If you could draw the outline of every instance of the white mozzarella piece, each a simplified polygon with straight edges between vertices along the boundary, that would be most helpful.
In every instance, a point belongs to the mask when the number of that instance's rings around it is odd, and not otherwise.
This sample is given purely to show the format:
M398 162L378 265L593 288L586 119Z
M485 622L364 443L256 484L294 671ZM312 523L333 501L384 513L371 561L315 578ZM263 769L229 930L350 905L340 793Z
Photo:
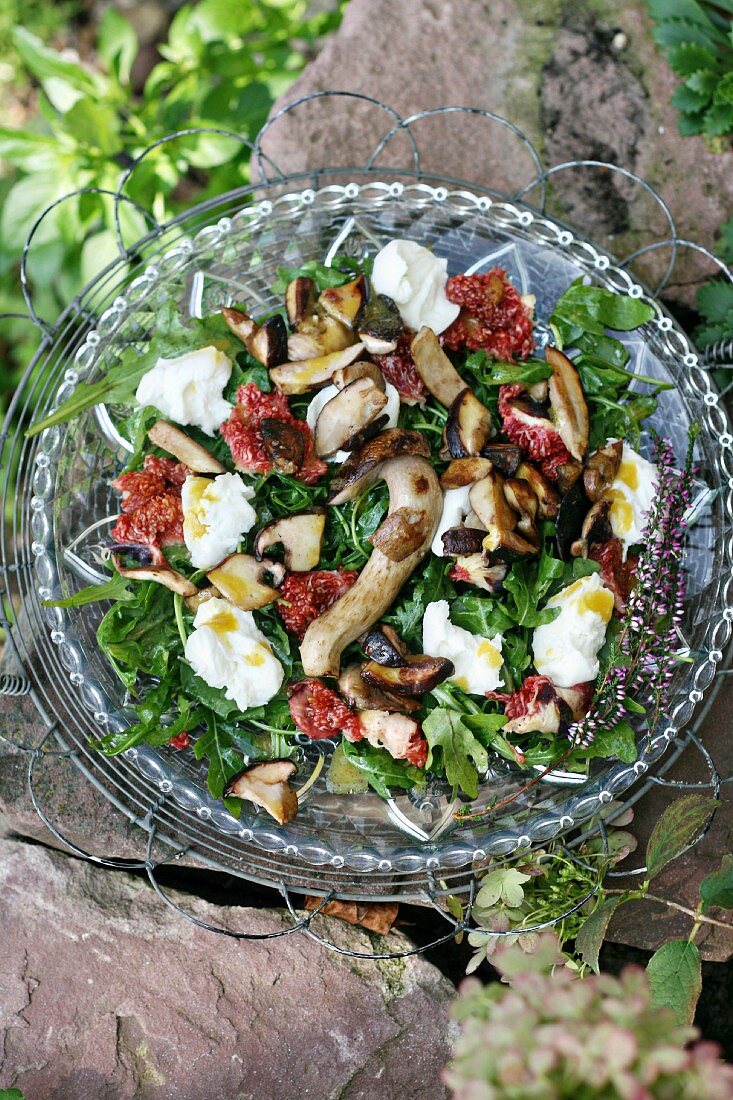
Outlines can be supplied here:
M551 622L535 628L532 641L535 668L539 674L549 677L557 687L564 688L594 680L599 670L598 653L604 642L607 626L613 612L614 600L612 592L604 587L598 573L574 581L546 602L547 608L560 608L560 614Z
M453 489L449 489L444 492L442 513L431 547L433 554L440 557L445 556L442 540L442 535L449 529L463 525L464 521L471 510L469 499L469 493L472 485Z
M211 436L228 417L233 405L223 398L222 392L231 375L232 361L220 350L212 346L207 346L171 359L160 358L154 367L143 376L138 385L135 398L141 406L152 405L166 417L181 425L195 425Z
M488 691L493 691L504 685L501 678L503 637L499 632L491 639L476 635L451 623L449 617L449 603L442 599L427 605L423 619L423 651L431 656L447 658L453 662L455 670L448 682L453 682L469 694L483 695Z
M311 430L315 432L316 422L320 413L326 404L341 391L334 385L329 385L316 393L309 403L306 415L306 422ZM384 428L392 428L397 426L400 407L400 400L399 393L393 385L386 383L385 394L387 398L387 403L379 415L387 415L388 420ZM326 462L336 462L343 463L351 453L340 449L333 455L326 458Z
M646 518L656 496L658 481L658 473L656 465L648 461L624 443L620 467L617 475L607 491L611 499L610 522L614 536L620 540L623 546L623 558L626 559L629 547L641 541L645 528Z
M185 543L191 555L191 562L197 569L210 569L234 552L241 536L253 527L257 519L256 513L249 501L254 495L254 489L246 484L238 474L226 473L212 478L188 476L182 486L183 530Z
M226 698L234 701L241 710L265 704L277 693L283 681L284 668L273 654L269 642L256 625L252 613L239 610L226 600L213 597L199 605L194 621L194 630L186 641L185 656L195 672L211 687L223 689Z
M429 250L413 241L397 239L389 242L375 257L371 279L374 290L393 299L405 324L416 331L427 325L437 334L443 332L458 316L461 308L447 299L445 291L447 279L447 259L437 257Z

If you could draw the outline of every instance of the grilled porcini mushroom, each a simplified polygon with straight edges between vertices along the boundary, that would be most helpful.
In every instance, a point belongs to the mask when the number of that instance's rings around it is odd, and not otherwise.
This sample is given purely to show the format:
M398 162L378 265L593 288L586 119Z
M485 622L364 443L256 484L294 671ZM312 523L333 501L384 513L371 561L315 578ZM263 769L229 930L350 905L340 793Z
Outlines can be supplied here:
M495 593L500 591L509 568L506 562L499 562L492 564L486 551L457 556L450 576L453 581L468 583L488 592Z
M217 598L221 597L221 593L212 585L209 585L199 590L193 595L184 598L184 601L189 610L195 613L202 604L212 598Z
M406 647L393 628L387 624L382 624L371 628L360 641L362 649L368 659L382 665L393 667L400 667L407 664L408 652Z
M444 556L456 557L481 553L483 546L483 541L487 532L480 529L462 526L449 529L441 534Z
M374 383L370 377L361 377L348 384L325 404L317 417L314 434L315 448L318 455L328 457L336 454L356 433L360 432L378 416L387 403L387 396Z
M461 488L472 484L486 476L490 473L493 467L491 462L487 458L475 457L459 458L450 462L440 479L441 487L445 490Z
M268 524L259 531L254 543L254 553L257 561L262 561L265 551L274 545L283 544L283 564L288 571L305 572L315 569L320 559L322 541L326 518L325 509L312 509L314 510L284 517Z
M251 355L269 369L274 368L288 359L288 342L287 329L283 319L279 314L269 318L260 325L253 321L246 313L227 307L222 307L222 315L233 334L243 341Z
M582 462L587 452L589 433L589 420L587 406L578 374L570 359L557 349L550 346L546 347L546 360L554 369L548 384L548 390L554 422L567 449L576 460Z
M357 664L351 664L341 674L338 681L339 692L350 706L357 709L411 712L421 709L421 703L409 697L401 697L390 692L386 692L367 683L361 676L361 666Z
M337 287L326 288L321 294L318 300L318 307L328 315L349 328L353 328L357 316L361 309L367 294L366 282L363 275L359 275L356 279Z
M263 607L275 601L278 597L277 589L263 582L265 575L270 573L276 585L281 584L285 576L285 567L281 564L264 559L260 561L247 554L239 553L231 555L214 569L207 572L207 579L218 589L222 596L240 610L249 611Z
M516 472L516 477L528 483L538 501L538 513L541 518L554 519L557 515L560 504L560 496L546 478L530 463L522 462Z
M516 530L535 546L539 548L539 536L535 522L538 511L538 500L533 490L526 481L516 478L506 478L504 485L504 494L507 501L510 505L519 515Z
M566 493L561 502L556 521L556 538L559 555L564 562L570 560L573 545L581 536L584 521L588 511L589 502L582 481L578 480Z
M573 557L587 557L590 549L595 544L604 544L614 537L610 519L611 500L602 498L594 503L586 515L581 529L580 538L573 542L570 552Z
M595 503L616 478L620 467L623 449L623 444L622 440L617 440L598 449L589 456L583 475L583 481L586 493L590 501Z
M490 460L494 468L501 474L505 476L514 476L517 472L518 468L522 461L522 452L520 447L513 444L492 443L485 445L481 453L486 459Z
M385 392L386 384L382 371L376 364L366 360L360 360L335 371L331 379L331 383L341 390L358 379L368 377L381 392Z
M150 565L127 568L122 565L120 555L112 553L111 558L118 573L124 577L139 581L152 581L160 584L184 597L191 597L197 595L198 591L197 586L180 573L166 565Z
M193 472L201 474L220 474L226 472L226 468L204 447L192 439L181 429L163 420L158 420L148 431L148 437L152 443L173 456L183 463Z
M302 394L322 387L330 382L334 371L355 361L363 353L363 344L357 343L338 351L316 357L285 364L274 369L270 373L271 380L282 392L288 395Z
M355 326L359 336L369 353L373 355L385 355L395 350L398 338L405 329L398 309L394 301L386 295L373 294L361 309L356 319Z
M305 458L306 446L306 437L296 426L273 417L262 418L259 426L263 445L275 469L282 473L293 476L301 467Z
M493 470L489 475L474 485L469 492L469 503L488 533L484 536L483 547L502 561L513 561L522 557L534 555L537 551L537 547L515 531L520 517L507 501L504 492L504 479Z
M393 562L400 562L417 550L425 538L429 520L427 513L422 509L404 507L391 512L367 541Z
M430 446L419 431L396 428L384 430L354 453L343 464L337 476L332 479L331 486L332 495L327 503L334 505L340 505L353 499L372 484L379 476L382 465L390 459L406 455L430 457Z
M263 808L281 825L292 821L297 814L298 804L297 794L290 786L290 781L298 770L293 760L276 759L251 764L229 780L223 792L224 797L237 797L251 802Z
M435 333L429 327L423 327L411 342L411 352L415 366L423 382L430 393L447 408L451 406L460 393L466 388L466 383L460 376L443 350Z
M375 548L356 581L331 607L310 624L301 645L301 656L306 676L338 676L341 654L345 648L381 617L391 604L404 583L428 552L442 512L442 493L432 466L421 455L405 454L391 458L385 456L380 464L373 462L375 448L390 432L384 432L369 443L355 457L354 468L363 470L363 476L356 481L351 480L338 495L338 499L351 499L379 476L386 482L389 492L389 515L405 508L425 513L424 538L414 551L401 561L394 561ZM373 447L371 459L365 462L363 455Z
M397 695L411 696L420 695L430 691L454 673L455 669L454 663L445 658L422 654L409 656L405 664L399 667L392 667L369 661L362 666L361 674L366 683Z
M491 418L489 412L466 386L451 404L445 426L445 439L451 456L457 459L481 455L489 437L491 429Z
M316 311L317 289L314 280L300 275L289 283L285 292L285 306L288 319L291 326L295 327L304 321L311 318Z

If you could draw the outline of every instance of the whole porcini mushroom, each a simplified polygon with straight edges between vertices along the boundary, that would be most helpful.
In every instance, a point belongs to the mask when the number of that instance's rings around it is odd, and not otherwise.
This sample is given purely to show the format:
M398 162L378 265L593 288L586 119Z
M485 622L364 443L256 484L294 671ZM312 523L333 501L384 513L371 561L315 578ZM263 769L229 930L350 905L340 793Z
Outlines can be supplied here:
M239 797L263 808L280 824L286 824L296 817L298 806L297 793L290 787L290 781L298 771L293 760L275 759L255 763L246 767L229 780L223 792L224 797Z

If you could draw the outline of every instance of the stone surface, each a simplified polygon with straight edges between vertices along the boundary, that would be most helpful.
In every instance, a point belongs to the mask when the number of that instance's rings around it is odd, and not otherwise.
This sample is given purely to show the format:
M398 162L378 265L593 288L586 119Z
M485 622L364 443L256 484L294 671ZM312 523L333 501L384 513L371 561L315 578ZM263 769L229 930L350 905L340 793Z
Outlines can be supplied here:
M402 117L442 105L481 107L503 115L525 131L548 165L574 158L611 160L642 176L663 193L683 235L711 247L717 229L733 207L730 155L712 155L699 138L681 138L669 99L676 80L651 38L651 25L643 3L596 0L582 4L569 0L400 0L350 0L341 28L277 106L310 92L338 89L373 96L391 105ZM333 163L360 165L393 123L382 111L353 100L308 104L275 124L265 137L264 149L285 172ZM665 219L646 194L620 177L589 170L580 176L562 172L554 176L549 208L619 255L666 235ZM514 192L531 179L534 171L524 148L503 128L463 117L424 121L415 129L426 169ZM703 266L692 254L683 253L671 286L672 295L690 300L688 281L699 278ZM410 156L406 137L402 134L391 143L378 163L400 165ZM651 280L666 266L669 255L660 251L644 262L639 270Z
M30 1100L236 1100L294 1100L376 1100L421 1098L446 1096L437 1076L447 1057L452 1027L446 1009L454 989L433 966L418 958L375 964L331 954L301 934L260 942L238 942L203 931L167 909L143 881L120 872L111 874L45 848L0 839L0 1035L0 1088L20 1087ZM213 906L198 899L172 893L174 900L199 918L228 927L264 933L281 931L288 921L275 911ZM341 948L372 951L374 942L364 933L328 919L328 933ZM401 935L392 933L386 942L393 951L410 946Z

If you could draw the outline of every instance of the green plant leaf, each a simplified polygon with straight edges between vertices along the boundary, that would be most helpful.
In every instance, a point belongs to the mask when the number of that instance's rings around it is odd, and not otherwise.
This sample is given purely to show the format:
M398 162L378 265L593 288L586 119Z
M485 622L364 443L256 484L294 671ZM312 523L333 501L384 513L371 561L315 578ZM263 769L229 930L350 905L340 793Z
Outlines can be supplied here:
M687 42L671 48L668 53L668 60L670 65L679 76L688 77L696 73L700 70L712 69L717 63L715 54L705 47L693 43Z
M576 951L594 972L599 973L599 952L606 935L609 924L617 909L624 900L621 896L604 900L584 922L577 935L575 942Z
M136 34L130 23L111 6L106 11L99 24L97 44L97 51L101 59L122 85L129 84L130 72L138 51L138 44Z
M441 760L449 783L460 788L472 799L478 796L478 778L477 769L485 769L488 763L488 753L467 727L458 713L443 707L437 707L431 712L423 724L423 730L431 750L426 767L430 768L436 754L440 754Z
M673 1011L679 1024L690 1024L694 1017L695 1009L702 987L702 978L700 954L696 944L684 940L676 940L664 944L651 958L647 966L647 972L651 986L653 1003L659 1007L668 1007Z
M14 1089L0 1089L0 1100L25 1100L24 1094L18 1089L12 1088Z
M709 136L714 136L726 134L733 132L733 104L715 104L705 113L704 120L704 127L705 133Z
M733 909L733 856L724 854L719 870L704 877L700 885L700 897L703 903L703 911L706 912L713 907Z
M682 112L696 112L701 110L707 105L710 100L710 96L705 93L696 91L687 84L681 84L675 90L670 101L672 106Z
M59 53L45 46L40 39L22 27L16 27L13 32L13 40L21 58L29 70L38 80L43 82L48 78L57 78L82 91L93 91L96 85L92 76L79 64L61 57Z
M589 748L581 751L578 755L582 755L586 759L616 757L624 763L632 763L636 761L638 754L635 731L627 721L622 719L612 727L600 730L595 736Z
M128 601L135 599L134 593L129 589L133 582L117 573L107 581L100 584L87 586L69 597L54 601L47 600L43 602L43 606L66 608L78 607L108 599Z
M649 838L646 851L647 878L652 879L672 860L681 854L695 838L708 821L719 803L715 800L699 794L690 794L679 799L669 805L658 820Z
M721 322L733 307L733 284L727 278L714 279L700 287L697 294L697 307L702 316L709 322Z
M102 154L113 154L119 149L119 125L116 113L111 107L89 96L80 96L64 116L64 127L80 146L95 149Z

